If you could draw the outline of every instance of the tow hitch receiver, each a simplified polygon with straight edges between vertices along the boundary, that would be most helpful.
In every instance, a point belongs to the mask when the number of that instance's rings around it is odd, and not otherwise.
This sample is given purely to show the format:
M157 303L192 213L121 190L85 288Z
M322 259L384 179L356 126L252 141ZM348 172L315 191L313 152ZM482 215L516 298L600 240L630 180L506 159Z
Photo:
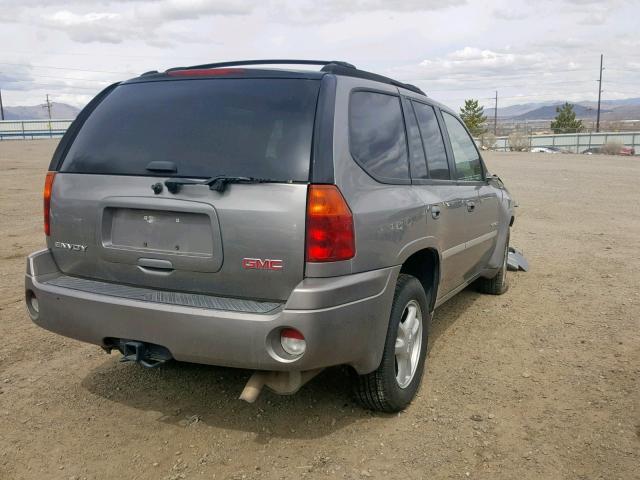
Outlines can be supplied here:
M120 340L118 348L124 356L119 361L124 362L133 361L147 368L153 368L165 363L173 358L168 349L159 345L149 344L143 342L127 340Z

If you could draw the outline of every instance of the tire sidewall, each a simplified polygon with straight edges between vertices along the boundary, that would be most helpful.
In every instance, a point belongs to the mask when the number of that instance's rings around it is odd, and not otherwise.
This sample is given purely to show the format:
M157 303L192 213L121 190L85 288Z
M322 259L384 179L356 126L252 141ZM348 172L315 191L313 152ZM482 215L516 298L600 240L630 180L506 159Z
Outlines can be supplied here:
M508 268L507 264L508 260L509 250L510 232L507 232L506 243L504 251L504 254L502 266L499 272L499 278L498 276L499 284L498 286L500 291L506 292L509 286L507 271L508 273Z
M431 320L428 298L421 284L415 277L403 275L398 281L403 283L396 293L393 303L390 318L389 328L382 362L384 375L382 379L388 398L389 403L399 410L408 405L414 397L420 385L423 373L427 350L429 325ZM402 388L398 385L395 374L395 344L398 331L404 309L411 300L416 300L420 306L422 315L422 337L421 350L418 365L411 381L407 387Z

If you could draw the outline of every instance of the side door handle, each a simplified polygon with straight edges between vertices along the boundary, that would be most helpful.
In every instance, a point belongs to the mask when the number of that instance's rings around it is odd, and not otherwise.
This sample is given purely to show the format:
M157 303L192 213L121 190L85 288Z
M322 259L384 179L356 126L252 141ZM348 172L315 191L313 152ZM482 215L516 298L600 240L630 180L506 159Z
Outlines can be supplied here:
M440 217L441 211L440 207L436 205L432 205L430 209L431 211L431 215L433 219L437 219Z
M476 204L474 201L466 201L467 211L471 213L472 212L475 210Z

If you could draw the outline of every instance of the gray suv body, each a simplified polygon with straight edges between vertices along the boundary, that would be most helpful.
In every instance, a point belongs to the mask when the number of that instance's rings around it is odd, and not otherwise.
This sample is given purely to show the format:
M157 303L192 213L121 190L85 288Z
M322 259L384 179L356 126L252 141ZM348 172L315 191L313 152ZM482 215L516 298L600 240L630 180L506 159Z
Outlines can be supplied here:
M265 371L304 373L339 364L354 367L356 396L369 408L395 412L408 404L418 389L425 359L429 323L433 310L474 281L482 291L498 294L506 291L506 259L510 227L514 219L511 197L500 180L487 171L477 147L458 116L414 87L357 69L343 62L324 62L321 71L250 68L247 61L156 71L105 89L80 114L58 146L51 163L45 189L45 225L48 248L28 256L25 302L34 323L63 335L123 352L125 356L151 366L167 359Z

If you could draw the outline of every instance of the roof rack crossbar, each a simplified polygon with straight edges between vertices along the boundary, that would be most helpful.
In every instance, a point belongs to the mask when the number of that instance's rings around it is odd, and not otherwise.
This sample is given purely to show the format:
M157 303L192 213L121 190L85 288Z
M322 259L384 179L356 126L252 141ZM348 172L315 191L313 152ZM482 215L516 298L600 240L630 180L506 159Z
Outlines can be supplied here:
M259 65L323 65L333 64L348 68L355 69L356 67L350 63L342 61L310 60L282 59L265 59L261 60L246 60L222 62L197 65L185 67L174 67L167 70L167 72L171 71L180 70L203 69L238 66Z

